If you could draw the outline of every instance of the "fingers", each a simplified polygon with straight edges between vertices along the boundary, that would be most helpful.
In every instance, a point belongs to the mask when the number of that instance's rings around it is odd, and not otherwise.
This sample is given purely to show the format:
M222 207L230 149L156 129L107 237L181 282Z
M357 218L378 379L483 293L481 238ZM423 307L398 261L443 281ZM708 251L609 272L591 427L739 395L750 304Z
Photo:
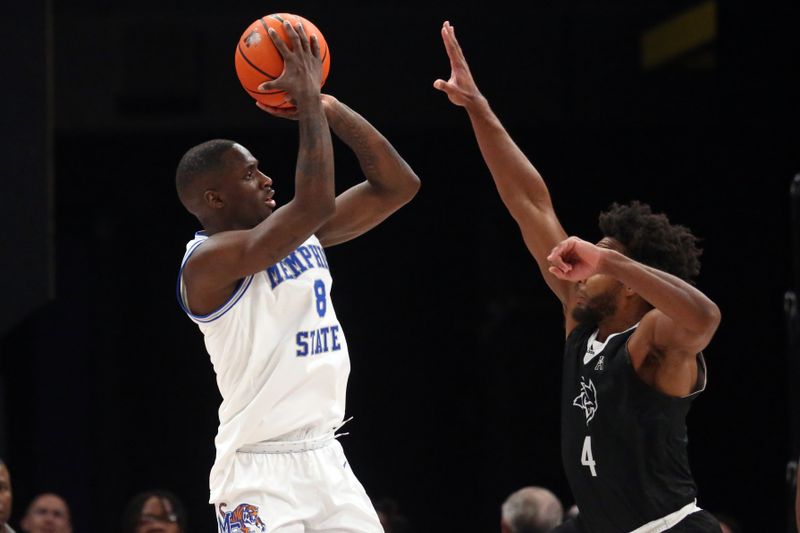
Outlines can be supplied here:
M552 271L554 269L558 270L560 273L565 274L569 273L572 269L572 265L564 261L560 255L553 256L552 254L547 258L551 265L548 269Z
M548 270L555 268L560 272L565 274L572 270L572 265L564 261L564 257L572 246L572 242L568 239L554 247L550 254L546 258L552 265Z
M471 76L467 62L462 50L455 36L455 32L454 27L449 24L449 22L445 22L441 31L443 40L450 63L452 72L460 72Z
M301 22L298 22L295 27L295 29L299 38L302 48L307 51L310 50L310 42L303 25Z
M257 101L256 104L260 109L268 113L273 114L280 114L280 108L275 107L267 105Z
M443 40L447 54L450 60L451 67L455 67L454 63L457 58L457 52L455 47L457 43L454 44L454 38L451 34L449 24L446 22L441 31Z
M274 45L284 60L291 52L288 47L273 28L268 28L268 33ZM286 31L288 35L290 29L293 33L294 32L291 27L288 23L284 23L284 26L289 28Z
M284 31L289 40L291 45L291 49L295 51L303 49L302 39L300 37L297 30L287 21L284 21ZM298 22L298 27L302 29L302 25Z
M263 111L269 114L280 118L284 118L293 120L297 120L297 108L282 108L270 106L264 104L260 102L256 102L257 107L258 107Z
M549 272L559 279L563 280L567 280L568 276L560 270L557 268L552 266L548 268Z
M321 58L321 50L319 42L316 34L312 34L310 38L310 45L312 54L317 58Z

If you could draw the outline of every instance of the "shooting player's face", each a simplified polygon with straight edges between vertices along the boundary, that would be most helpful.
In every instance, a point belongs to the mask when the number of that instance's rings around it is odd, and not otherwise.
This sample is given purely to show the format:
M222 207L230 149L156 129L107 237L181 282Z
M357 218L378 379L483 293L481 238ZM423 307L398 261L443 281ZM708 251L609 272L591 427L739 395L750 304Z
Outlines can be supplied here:
M236 143L223 157L225 165L218 192L223 204L222 208L228 211L226 215L236 229L249 229L257 225L275 211L276 204L273 199L274 191L271 187L273 181L258 169L258 162L247 149Z

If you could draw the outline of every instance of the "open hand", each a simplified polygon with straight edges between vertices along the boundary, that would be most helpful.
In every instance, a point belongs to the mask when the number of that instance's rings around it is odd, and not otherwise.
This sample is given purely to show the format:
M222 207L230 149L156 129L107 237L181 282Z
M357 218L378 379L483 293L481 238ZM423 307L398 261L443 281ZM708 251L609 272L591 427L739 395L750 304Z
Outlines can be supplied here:
M449 21L445 21L441 30L442 37L451 66L451 74L448 82L438 78L433 85L437 90L445 92L452 103L461 106L466 106L481 97L480 93L474 81L464 55L456 38L454 27L450 25Z
M296 106L298 101L304 101L308 98L319 98L322 76L322 62L320 56L320 46L315 34L309 39L302 24L298 22L294 27L287 20L284 24L284 31L291 44L291 48L283 41L274 29L269 28L268 33L274 44L284 61L284 70L277 79L263 83L257 88L262 91L281 90L288 92L290 102ZM258 106L266 111L279 116L275 109L268 106Z

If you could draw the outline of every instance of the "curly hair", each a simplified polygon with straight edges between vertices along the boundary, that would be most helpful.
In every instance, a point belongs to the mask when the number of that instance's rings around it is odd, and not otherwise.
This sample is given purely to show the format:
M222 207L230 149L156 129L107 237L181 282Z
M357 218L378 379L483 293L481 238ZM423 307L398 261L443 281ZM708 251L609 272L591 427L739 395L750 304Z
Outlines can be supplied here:
M671 224L665 214L653 213L650 206L637 200L625 205L613 203L610 208L599 215L599 227L604 236L614 239L624 246L626 255L636 261L671 274L691 283L700 271L700 256L702 251L698 246L698 238L685 226Z

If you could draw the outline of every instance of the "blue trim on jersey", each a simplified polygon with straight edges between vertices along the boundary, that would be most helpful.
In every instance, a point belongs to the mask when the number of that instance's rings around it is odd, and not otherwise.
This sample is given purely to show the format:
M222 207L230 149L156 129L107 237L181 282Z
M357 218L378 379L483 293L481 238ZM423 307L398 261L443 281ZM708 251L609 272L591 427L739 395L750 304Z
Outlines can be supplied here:
M179 305L186 314L197 322L206 323L211 322L221 317L237 303L245 293L249 287L253 279L254 275L250 275L243 279L238 281L236 287L227 301L217 309L206 315L194 315L188 308L182 298L181 289L182 272L191 255L195 252L200 245L204 243L208 239L204 239L194 244L187 252L182 262L179 272L177 281L176 294ZM195 236L202 236L202 232L198 232Z

